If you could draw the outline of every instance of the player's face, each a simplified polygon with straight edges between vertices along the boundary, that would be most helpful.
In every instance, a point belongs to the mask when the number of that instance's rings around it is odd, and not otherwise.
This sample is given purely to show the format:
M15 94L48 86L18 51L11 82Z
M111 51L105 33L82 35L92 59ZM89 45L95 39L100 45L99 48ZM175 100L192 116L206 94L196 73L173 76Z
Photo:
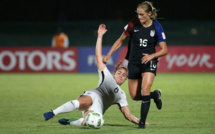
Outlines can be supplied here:
M124 83L127 78L127 70L126 70L122 68L120 69L118 69L115 74L114 76L114 80L115 79L117 84L120 85Z
M138 18L142 24L146 23L149 19L150 21L150 15L149 17L150 13L144 12L146 11L142 8L137 8L137 12L136 10Z

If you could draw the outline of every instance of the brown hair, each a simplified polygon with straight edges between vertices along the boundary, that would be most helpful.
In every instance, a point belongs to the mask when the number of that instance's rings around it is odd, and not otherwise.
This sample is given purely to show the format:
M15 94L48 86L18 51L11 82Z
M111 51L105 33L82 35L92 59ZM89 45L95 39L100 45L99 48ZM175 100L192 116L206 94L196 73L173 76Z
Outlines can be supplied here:
M121 63L123 62L121 62L119 63L114 66L115 68L115 72L118 72L116 71L122 68L126 70L128 74L128 70L125 66L121 66Z
M143 2L139 4L138 4L137 8L141 8L145 10L146 13L152 12L152 15L150 16L152 19L156 19L157 15L157 10L154 6L153 8L153 3L149 1L145 1Z

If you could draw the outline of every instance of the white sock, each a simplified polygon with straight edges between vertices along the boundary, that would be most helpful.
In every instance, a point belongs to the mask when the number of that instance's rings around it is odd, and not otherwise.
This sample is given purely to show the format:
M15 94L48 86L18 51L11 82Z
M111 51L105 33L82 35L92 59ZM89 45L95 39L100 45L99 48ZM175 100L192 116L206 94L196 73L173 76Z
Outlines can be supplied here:
M53 111L54 114L56 115L61 113L72 112L74 110L79 108L80 104L78 100L72 100L74 101L70 101L60 106L54 110Z
M71 121L70 124L70 125L81 126L83 121L84 121L84 118L81 118L75 121Z

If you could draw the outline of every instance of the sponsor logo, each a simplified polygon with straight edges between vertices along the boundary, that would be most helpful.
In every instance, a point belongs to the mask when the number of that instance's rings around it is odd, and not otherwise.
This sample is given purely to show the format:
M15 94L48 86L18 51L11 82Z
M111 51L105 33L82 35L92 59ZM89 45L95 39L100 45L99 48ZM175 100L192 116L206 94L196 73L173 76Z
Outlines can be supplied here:
M87 65L90 66L97 66L96 56L94 55L88 55L87 60ZM107 61L106 65L112 65L113 67L114 63L112 55L108 61ZM104 54L103 57L105 56Z
M134 30L134 32L139 32L139 30Z
M142 103L149 103L149 101L142 101Z
M205 53L203 54L191 54L187 56L188 55L182 54L178 55L176 54L170 55L169 53L166 57L166 61L168 61L167 69L168 67L168 69L172 69L174 65L178 67L188 66L189 67L197 67L195 66L201 67L206 66L208 68L212 68L214 67L214 63L210 62L211 56L210 54Z
M2 51L0 53L0 71L16 71L16 72L20 71L24 72L26 71L30 72L37 71L74 71L77 67L77 60L73 57L77 54L75 52L71 50L67 50L62 52L50 50L40 50L36 49L32 51L24 50L18 50L12 51L8 50Z

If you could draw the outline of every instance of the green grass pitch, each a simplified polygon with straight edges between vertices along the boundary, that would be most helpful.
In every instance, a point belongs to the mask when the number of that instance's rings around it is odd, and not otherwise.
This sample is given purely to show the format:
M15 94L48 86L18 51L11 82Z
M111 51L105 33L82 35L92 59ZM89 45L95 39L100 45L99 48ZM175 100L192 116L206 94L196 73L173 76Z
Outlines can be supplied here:
M68 101L75 99L85 91L96 87L98 83L98 74L94 73L82 74L51 74L47 73L43 74L8 74L0 73L0 134L83 134L109 134L113 133L120 134L139 134L137 133L151 134L211 134L215 132L215 73L158 73L153 83L152 90L159 88L162 90L162 94L163 108L158 111L152 99L151 105L147 120L147 122L153 124L144 129L137 129L137 126L126 120L121 113L116 105L109 108L104 115L105 125L100 129L89 129L86 127L80 127L68 125L62 125L58 123L58 119L63 118L81 117L83 115L77 110L70 113L61 114L48 121L44 121L42 117L43 113L55 108ZM132 114L139 118L141 101L132 101L128 92L127 80L122 88L126 92L130 110Z

